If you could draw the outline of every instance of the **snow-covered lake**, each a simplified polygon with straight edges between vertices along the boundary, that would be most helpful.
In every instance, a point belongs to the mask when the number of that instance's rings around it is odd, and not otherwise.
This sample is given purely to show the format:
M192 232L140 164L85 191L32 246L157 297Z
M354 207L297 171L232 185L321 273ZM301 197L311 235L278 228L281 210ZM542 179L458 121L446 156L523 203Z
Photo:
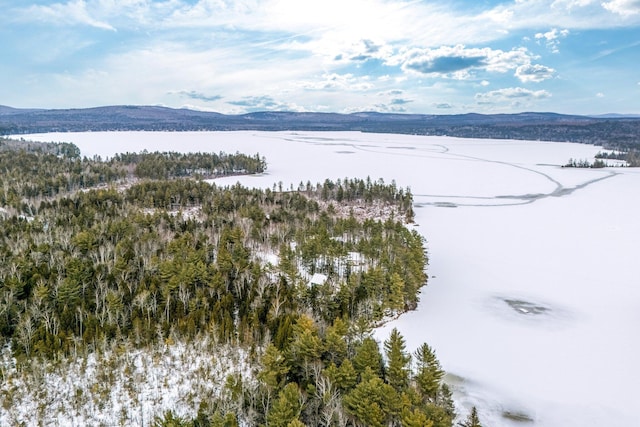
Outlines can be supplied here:
M268 159L268 172L260 176L223 178L217 183L269 187L280 182L286 187L329 179L368 176L410 187L415 196L417 229L428 239L430 284L423 290L419 308L375 332L381 341L394 326L404 334L410 351L425 341L434 347L457 390L457 404L466 408L476 404L485 426L640 426L640 275L636 264L640 250L640 169L617 168L593 170L560 168L571 158L592 160L599 147L565 143L481 140L349 132L281 132L171 133L120 132L30 135L25 139L75 142L86 156L108 156L128 150L258 152ZM514 421L503 414L517 414L534 421Z

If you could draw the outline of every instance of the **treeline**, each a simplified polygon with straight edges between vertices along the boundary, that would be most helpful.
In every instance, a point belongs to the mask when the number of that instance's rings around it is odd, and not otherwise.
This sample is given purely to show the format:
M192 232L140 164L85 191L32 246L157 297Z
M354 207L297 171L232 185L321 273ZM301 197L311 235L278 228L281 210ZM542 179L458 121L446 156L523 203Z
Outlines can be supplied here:
M160 179L195 176L210 178L234 174L252 174L261 173L266 170L266 159L258 154L254 156L249 156L237 152L232 155L224 153L190 153L186 154L174 152L156 152L150 153L145 151L140 153L130 153L116 154L111 163L135 166L134 175L139 178Z
M14 110L0 117L0 134L21 134L57 131L70 132L138 130L155 131L236 131L240 130L285 131L354 131L418 135L445 135L453 137L532 140L587 143L613 149L639 149L640 119L632 117L603 118L545 113L531 113L492 115L471 114L453 115L428 115L357 113L344 115L329 113L259 112L231 116L196 111L163 109L158 107L132 106L113 106L80 110L44 110L36 111Z
M607 166L606 162L601 159L597 158L593 163L585 159L579 160L571 158L563 167L574 168L603 168Z
M626 162L627 166L632 167L640 167L640 151L634 150L630 150L628 151L600 152L598 152L595 156L596 159L609 159L622 160Z
M369 176L365 179L351 179L345 178L342 182L339 178L335 183L328 179L324 181L320 193L322 199L326 200L330 199L339 202L345 201L362 200L369 203L375 200L379 200L390 203L396 203L404 210L409 208L412 203L412 196L409 190L397 187L396 183L387 184L381 179L374 181ZM309 191L309 183L308 181L305 190Z
M80 151L75 145L68 143L43 143L2 139L0 143L0 170L4 171L0 179L0 207L12 208L16 212L30 216L35 214L42 200L49 199L77 191L118 182L123 182L129 178L150 179L168 179L188 177L209 178L229 175L262 173L266 170L266 160L258 154L251 156L239 153L234 154L196 153L183 154L172 152L149 152L118 154L107 163L97 156L91 159L80 156Z
M0 151L14 151L21 150L29 152L35 152L52 154L72 158L76 158L80 157L80 151L78 147L71 143L66 143L62 142L58 143L50 143L2 138L0 136Z
M104 163L77 157L73 149L65 150L58 154L37 149L33 151L19 150L0 150L0 169L3 173L0 177L0 206L13 208L22 213L33 215L37 210L39 202L46 198L51 198L71 192L117 181L126 177L126 171L122 168L109 165ZM71 155L65 154L71 151Z

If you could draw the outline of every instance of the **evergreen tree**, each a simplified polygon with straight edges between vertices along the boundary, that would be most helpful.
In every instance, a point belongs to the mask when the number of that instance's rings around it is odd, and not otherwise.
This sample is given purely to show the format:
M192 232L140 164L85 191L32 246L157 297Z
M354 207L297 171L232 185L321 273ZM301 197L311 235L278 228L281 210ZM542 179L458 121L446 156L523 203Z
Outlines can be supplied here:
M195 421L193 427L238 427L238 422L236 416L232 413L228 413L223 416L219 412L215 412L208 424L203 423L200 425L196 425Z
M352 415L358 426L363 426L382 427L388 424L399 412L398 403L398 396L394 389L389 385L384 383L380 378L374 376L360 382L353 390L344 397L344 405L348 413ZM369 368L366 372L372 373Z
M405 350L406 345L404 339L395 327L384 344L385 352L387 359L386 380L394 389L400 392L408 388L409 384L410 365L411 356Z
M325 374L335 386L342 390L350 390L356 383L358 375L350 360L346 359L339 368L333 362L325 370Z
M434 352L428 344L425 343L416 350L414 354L416 362L416 371L414 379L417 387L424 399L431 401L435 401L438 395L440 388L440 384L444 374Z
M175 415L173 411L169 410L169 411L165 412L162 417L156 417L153 422L153 427L189 427L191 423L184 419Z
M455 419L456 415L454 402L453 400L452 393L446 383L442 383L440 390L438 394L437 403L443 409L447 415L451 420Z
M387 298L386 304L388 308L394 311L402 311L404 308L404 282L401 276L397 273L393 273L390 278L389 288L389 292Z
M482 427L478 416L476 407L474 406L467 417L464 421L459 423L459 426L464 427Z
M401 419L401 423L402 427L433 427L433 422L429 420L425 414L420 410L416 408L412 410L406 408L402 410Z
M300 375L305 378L309 378L309 371L314 364L319 361L322 351L322 341L318 335L318 330L312 319L306 315L302 315L293 327L293 338L287 349L287 356L290 366L296 370L291 372L294 375Z
M270 427L287 427L289 423L297 419L300 415L302 410L303 400L298 388L298 385L294 383L288 383L279 394L267 416L267 425Z
M269 344L262 358L263 369L259 372L258 377L262 382L272 389L279 389L284 383L287 374L290 368L284 356L273 344Z
M367 367L377 376L382 377L383 373L383 361L379 349L378 344L372 337L366 337L357 349L354 357L353 358L353 365L356 371L361 375Z
M347 343L345 339L348 330L348 326L346 322L340 318L336 318L332 326L327 329L325 336L325 352L329 360L335 363L341 363L346 356L347 352Z

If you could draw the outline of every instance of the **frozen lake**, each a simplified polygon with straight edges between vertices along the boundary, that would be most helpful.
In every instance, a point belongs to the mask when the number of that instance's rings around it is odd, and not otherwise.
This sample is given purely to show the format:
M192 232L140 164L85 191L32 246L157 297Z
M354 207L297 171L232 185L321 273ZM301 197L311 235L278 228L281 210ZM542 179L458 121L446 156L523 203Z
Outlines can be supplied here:
M172 132L160 133L129 132L93 133L30 135L25 139L74 142L86 156L107 156L126 151L214 151L258 153L267 157L268 171L264 175L217 180L218 184L242 183L249 186L270 187L280 182L285 186L348 177L369 177L410 187L415 197L417 229L428 239L430 284L423 290L419 307L375 332L382 341L393 326L403 332L410 350L427 341L434 349L456 388L459 407L477 406L485 426L640 426L640 363L640 281L636 265L640 248L640 170L619 168L593 170L560 168L570 159L592 159L599 147L565 143L481 140L349 132Z

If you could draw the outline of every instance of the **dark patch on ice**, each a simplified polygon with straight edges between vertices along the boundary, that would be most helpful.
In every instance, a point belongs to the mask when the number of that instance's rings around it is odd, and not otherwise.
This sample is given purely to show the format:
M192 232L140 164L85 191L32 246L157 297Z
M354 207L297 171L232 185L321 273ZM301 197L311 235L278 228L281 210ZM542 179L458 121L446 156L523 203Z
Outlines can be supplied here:
M502 412L502 417L509 420L521 423L529 423L534 421L534 419L530 416L524 413L517 411L508 411L508 410Z
M541 327L557 328L567 326L575 320L577 314L564 307L544 301L541 301L533 297L530 298L524 295L519 295L500 294L493 295L484 300L484 306L491 313L510 321L519 321L532 326Z
M446 372L445 374L445 378L444 379L447 384L450 385L456 386L461 385L467 381L464 377L454 374L450 372Z
M355 154L355 152L353 151L336 151L336 153L341 154Z
M400 149L411 150L415 150L416 148L417 147L409 146L389 146L386 148L391 149Z
M503 299L503 301L519 314L528 315L539 315L546 314L551 311L550 307L518 299Z
M454 203L448 202L436 202L432 204L437 207L456 208L458 207L458 205Z
M296 139L300 140L311 141L337 141L340 139L334 138L323 137L311 136L296 136Z
M545 194L537 193L535 194L513 195L499 195L494 198L499 199L507 199L526 200L536 200L546 196Z

